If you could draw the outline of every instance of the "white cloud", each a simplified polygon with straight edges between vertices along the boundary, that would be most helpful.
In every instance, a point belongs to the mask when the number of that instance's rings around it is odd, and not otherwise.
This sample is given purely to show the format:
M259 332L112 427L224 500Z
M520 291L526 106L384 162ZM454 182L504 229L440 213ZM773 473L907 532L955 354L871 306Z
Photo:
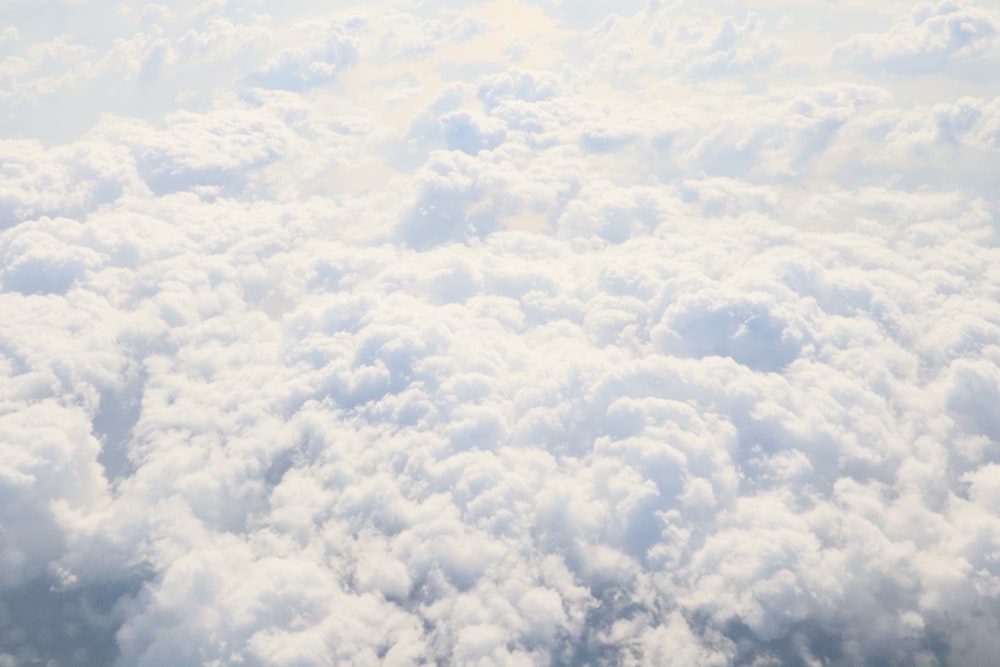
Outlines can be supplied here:
M751 14L742 2L592 6L500 0L477 7L445 2L393 8L344 1L322 12L305 3L179 3L170 7L87 3L42 7L14 6L17 29L5 34L0 72L9 82L0 110L15 128L0 149L0 664L493 665L990 665L996 652L1000 487L998 471L1000 324L995 173L1000 91L962 67L995 60L992 9L975 3L927 5L895 25L902 2L873 15L862 2L811 3L824 21L765 2ZM874 16L874 33L849 36ZM108 13L99 27L86 12Z
M884 33L857 35L837 45L831 54L833 62L917 74L932 72L947 66L950 61L978 57L991 47L997 36L997 19L994 13L974 5L947 0L938 4L924 3L917 6L908 17L901 19Z
M365 29L365 21L360 16L331 22L329 26L309 26L308 33L318 33L305 38L318 44L310 46L285 48L271 58L261 70L250 77L250 83L269 88L303 90L319 85L334 78L341 70L352 65L357 57L357 34Z

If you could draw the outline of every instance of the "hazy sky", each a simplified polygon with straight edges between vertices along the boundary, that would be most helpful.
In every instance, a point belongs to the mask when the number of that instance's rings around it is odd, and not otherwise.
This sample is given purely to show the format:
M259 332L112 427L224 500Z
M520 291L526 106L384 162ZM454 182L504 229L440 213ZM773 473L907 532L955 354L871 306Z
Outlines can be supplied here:
M541 0L352 2L0 0L0 667L373 666L996 667L1000 638L1000 8L994 1L730 0Z

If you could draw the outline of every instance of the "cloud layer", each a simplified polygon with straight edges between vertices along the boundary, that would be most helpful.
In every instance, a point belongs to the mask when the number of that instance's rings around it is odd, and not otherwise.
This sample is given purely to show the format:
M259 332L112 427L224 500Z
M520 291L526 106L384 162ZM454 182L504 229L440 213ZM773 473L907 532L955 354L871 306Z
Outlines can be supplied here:
M318 13L313 3L179 2L168 6L56 0L12 3L0 33L0 107L8 130L0 154L0 665L357 665L899 665L987 667L1000 652L1000 258L998 240L1000 125L998 11L987 3L798 3L587 3L586 11L551 2L340 4Z

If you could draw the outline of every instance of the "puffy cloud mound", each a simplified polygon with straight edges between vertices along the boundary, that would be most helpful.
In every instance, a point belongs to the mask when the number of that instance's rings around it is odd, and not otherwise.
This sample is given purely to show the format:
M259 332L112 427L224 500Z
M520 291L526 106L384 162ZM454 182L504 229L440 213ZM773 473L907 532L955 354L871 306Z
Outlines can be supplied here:
M11 130L0 153L0 666L421 665L992 666L1000 652L1000 196L996 187L1000 115L994 9L985 3L928 4L899 24L894 2L878 16L862 3L808 3L812 12L734 2L590 3L577 14L558 2L343 3L321 12L314 3L180 2L167 6L55 1L10 3L11 26L0 25L0 106Z
M939 70L953 60L978 57L995 44L1000 18L991 9L968 6L964 3L946 0L937 4L926 3L918 5L909 17L898 22L885 32L854 36L836 46L832 54L833 60L850 63L860 67L882 68L903 73L924 73Z

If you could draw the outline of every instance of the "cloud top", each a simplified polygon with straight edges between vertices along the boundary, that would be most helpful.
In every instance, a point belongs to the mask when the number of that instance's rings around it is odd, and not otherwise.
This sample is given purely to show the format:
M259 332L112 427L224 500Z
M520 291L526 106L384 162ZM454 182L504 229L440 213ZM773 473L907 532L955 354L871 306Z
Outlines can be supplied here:
M996 11L982 3L892 4L875 14L858 3L812 3L822 22L774 3L666 3L569 5L502 2L268 7L248 2L110 7L106 2L12 6L17 27L0 28L1 107L12 129L0 152L0 665L629 665L901 665L987 667L997 654L1000 433L1000 277L996 251L998 88L976 68L996 64Z

